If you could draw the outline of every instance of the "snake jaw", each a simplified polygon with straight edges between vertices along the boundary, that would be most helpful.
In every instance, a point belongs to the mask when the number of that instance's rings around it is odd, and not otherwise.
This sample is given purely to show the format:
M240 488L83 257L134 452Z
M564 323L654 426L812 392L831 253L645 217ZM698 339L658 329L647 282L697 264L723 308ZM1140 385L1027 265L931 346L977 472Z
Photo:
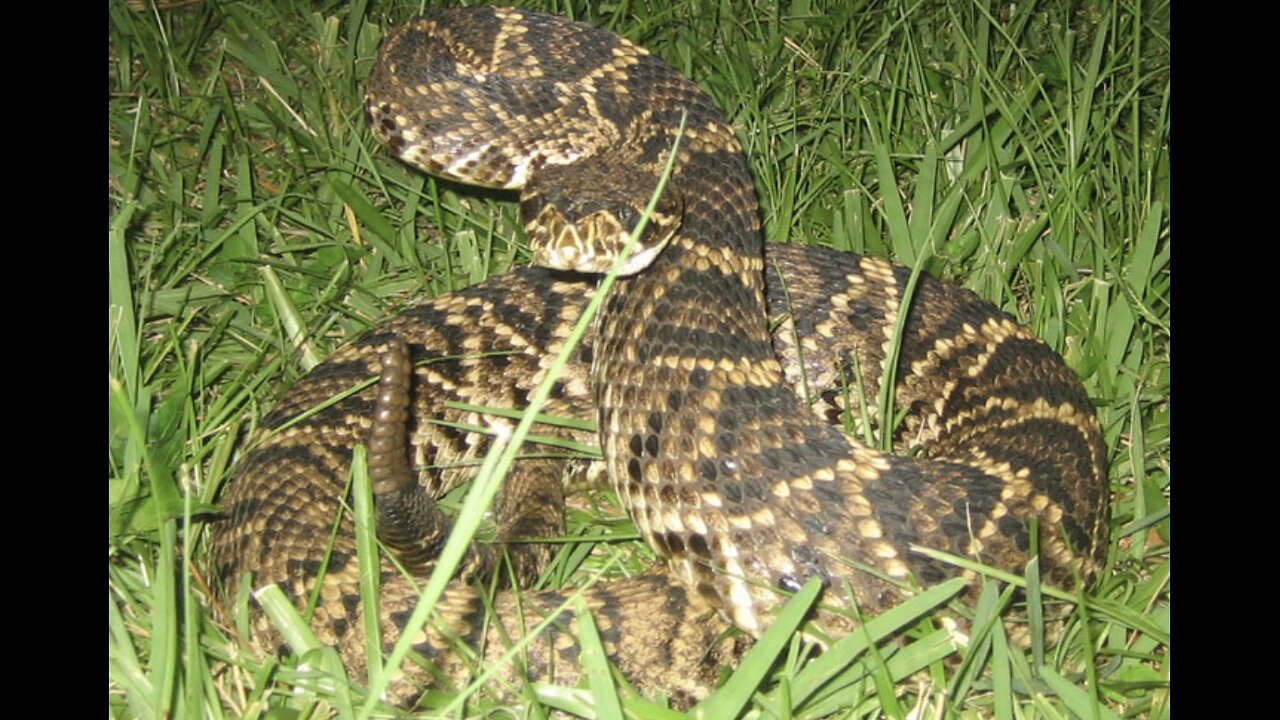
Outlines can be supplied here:
M533 253L533 264L547 268L589 274L602 274L612 270L637 227L647 218L647 222L631 253L617 268L620 276L633 275L648 267L670 242L681 225L684 201L679 193L668 189L659 199L654 210L646 215L635 199L646 197L639 188L627 189L643 181L633 182L624 187L602 185L584 185L580 177L571 185L564 184L566 168L545 165L536 169L521 195L521 214ZM584 160L600 175L607 175L613 160L607 157ZM564 188L573 188L573 193L564 192Z
M602 274L611 271L620 255L605 248L626 246L632 230L626 227L613 215L601 212L572 222L555 206L544 206L526 226L535 265L551 269L590 274ZM666 215L655 213L650 219L651 225L635 249L617 269L620 276L632 275L648 267L674 236L676 219Z

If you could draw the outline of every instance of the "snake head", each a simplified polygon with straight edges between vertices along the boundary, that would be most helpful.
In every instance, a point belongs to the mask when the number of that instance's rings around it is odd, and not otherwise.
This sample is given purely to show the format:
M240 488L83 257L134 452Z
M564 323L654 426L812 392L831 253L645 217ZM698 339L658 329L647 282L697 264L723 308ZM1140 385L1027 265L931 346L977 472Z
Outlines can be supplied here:
M646 268L670 241L679 227L683 210L683 197L669 186L664 189L653 211L646 216L645 206L657 181L645 174L610 173L611 164L607 159L591 158L568 166L544 165L536 170L521 195L521 213L536 264L547 268L585 273L607 273L613 268L635 229L647 216L647 222L631 253L618 270L619 275L632 275Z

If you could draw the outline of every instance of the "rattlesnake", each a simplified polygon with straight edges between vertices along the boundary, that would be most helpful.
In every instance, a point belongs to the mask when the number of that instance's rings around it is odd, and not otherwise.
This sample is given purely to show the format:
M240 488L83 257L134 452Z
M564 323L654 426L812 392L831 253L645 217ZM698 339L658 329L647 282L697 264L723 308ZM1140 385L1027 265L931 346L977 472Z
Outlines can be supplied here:
M697 88L641 48L596 28L526 11L478 8L436 12L389 34L370 82L368 108L376 134L402 158L436 174L478 184L519 189L536 261L553 268L602 272L618 252L606 243L630 233L679 133L676 167L638 252L608 297L592 338L558 382L546 414L597 419L608 474L647 541L667 560L668 571L598 587L588 595L608 651L638 687L698 697L706 693L722 650L711 649L724 626L707 608L750 634L761 633L788 592L817 576L827 588L817 626L838 633L853 625L840 607L875 613L902 600L904 582L935 583L960 571L912 549L930 546L1017 572L1027 561L1030 519L1039 518L1043 575L1068 587L1098 571L1107 545L1107 487L1101 435L1088 398L1060 358L1009 317L967 292L922 277L911 302L900 341L894 339L910 273L882 261L821 251L777 247L767 257L782 273L765 272L753 184L730 126ZM464 428L485 424L480 412L448 403L522 408L592 292L586 280L531 267L422 305L382 325L305 377L264 421L265 437L244 461L224 500L229 517L214 537L213 565L229 588L276 581L302 605L322 576L314 625L358 667L364 650L350 520L340 522L334 551L326 556L323 538L341 512L351 448L375 435L406 438L416 487L394 489L427 504L466 471L444 470L485 450L487 438ZM458 644L501 652L501 637L520 633L560 596L498 597L495 627L481 626L479 593L459 583L438 608L442 617L415 647L450 680L469 669ZM559 460L522 461L496 504L499 539L554 534L560 529ZM828 421L865 414L845 383L857 367L871 397L898 341L895 399L906 414L893 433L914 455L888 455L849 439ZM530 647L527 674L565 681L575 677L570 625ZM383 558L383 643L393 642L417 596L414 586ZM409 565L424 573L447 524L409 552ZM380 392L408 403L408 418L376 417ZM530 576L547 552L523 542L519 573ZM392 689L401 701L415 693L416 678ZM403 529L397 518L382 518L384 538ZM771 334L765 299L782 328Z

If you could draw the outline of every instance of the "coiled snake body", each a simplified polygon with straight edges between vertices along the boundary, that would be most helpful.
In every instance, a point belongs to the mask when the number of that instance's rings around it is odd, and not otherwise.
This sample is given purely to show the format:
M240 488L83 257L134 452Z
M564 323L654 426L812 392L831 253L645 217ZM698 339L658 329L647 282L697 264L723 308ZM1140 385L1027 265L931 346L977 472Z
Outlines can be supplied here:
M518 189L536 263L556 270L527 269L430 302L387 322L306 377L263 423L272 433L247 457L225 499L229 519L214 538L213 562L230 589L249 572L255 585L278 582L303 603L319 580L316 626L356 664L363 653L350 521L344 519L326 566L323 536L340 512L351 448L363 441L373 445L371 471L396 476L378 492L380 535L422 573L448 527L429 500L456 480L450 466L485 449L485 436L458 428L484 421L447 403L522 408L592 290L558 270L607 271L651 195L684 120L674 172L635 254L606 300L594 337L558 384L547 414L596 418L609 477L647 541L667 560L668 572L602 586L589 595L607 650L638 687L705 695L717 655L706 652L724 625L706 621L708 606L751 635L763 631L786 594L816 576L827 586L820 623L837 632L850 626L840 607L876 612L903 598L902 582L935 583L960 571L911 549L928 546L1018 572L1028 560L1030 520L1039 519L1042 571L1052 583L1069 587L1099 569L1107 543L1107 487L1100 431L1086 395L1061 359L1009 318L967 292L924 278L908 308L902 307L907 271L878 260L780 247L763 256L753 183L732 128L697 88L641 48L596 28L524 11L480 8L440 12L415 20L388 36L369 86L368 107L376 135L404 159L433 173L477 184ZM494 646L554 601L555 594L496 601L498 628L478 623L478 593L460 584L439 607L441 618L416 646L451 679L468 670L454 643ZM889 455L852 441L822 417L840 418L841 381L856 363L873 398L901 312L908 312L898 358L895 400L906 416L895 432L900 445L921 448L917 456ZM560 530L560 462L522 461L495 504L499 540L554 534ZM415 587L384 561L383 642L392 642L416 598ZM556 632L529 652L529 675L572 680L572 645ZM532 574L546 551L537 545L513 544L520 574ZM364 389L295 421L316 405L363 383ZM483 549L476 549L476 567L491 567ZM769 316L786 322L772 335Z

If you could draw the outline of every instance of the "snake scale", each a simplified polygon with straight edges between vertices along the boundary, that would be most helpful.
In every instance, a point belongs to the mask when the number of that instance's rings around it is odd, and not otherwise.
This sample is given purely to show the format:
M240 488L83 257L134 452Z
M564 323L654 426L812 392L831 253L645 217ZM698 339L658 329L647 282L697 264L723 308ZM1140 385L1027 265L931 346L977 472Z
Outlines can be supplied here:
M590 274L607 270L642 212L680 135L674 170L640 243L543 413L597 421L608 476L643 536L667 562L648 575L599 585L586 594L608 653L640 691L665 690L681 702L704 696L735 649L720 639L727 623L758 636L787 595L815 576L827 587L816 626L839 633L853 626L843 608L876 613L903 599L907 582L929 585L961 572L912 548L932 547L1019 573L1029 558L1031 520L1037 519L1043 576L1071 588L1100 569L1108 542L1108 497L1102 436L1088 398L1062 359L1001 311L966 291L924 277L904 308L909 271L880 260L822 250L763 246L752 179L733 130L708 98L666 64L624 39L583 24L519 10L476 8L435 12L407 23L385 39L366 97L374 134L401 158L431 173L473 184L518 190L536 264L418 306L380 325L306 376L263 421L264 431L223 498L228 518L215 529L211 561L229 596L246 584L278 583L303 607L315 591L314 627L358 670L364 654L351 519L343 511L352 448L367 443L384 552L380 619L386 646L395 641L419 593L390 557L421 578L450 529L434 498L463 480L490 437L471 428L506 424L460 405L522 409L595 290ZM409 703L427 682L461 682L475 667L469 648L492 660L563 598L563 592L498 593L487 625L481 592L459 579L437 607L437 619L414 643L430 671L412 671L391 689L392 699ZM551 546L521 540L562 534L564 460L533 451L510 474L494 505L496 543L473 545L465 575L486 576L506 553L519 579L535 577ZM904 418L892 430L899 455L868 448L840 431L845 418L877 415L848 390L858 368L864 397L875 398L904 311L893 397ZM564 683L577 678L571 616L530 645L518 674ZM537 432L588 443L598 439L557 425ZM254 630L269 647L280 642L259 618ZM336 539L328 554L324 542L338 517Z

